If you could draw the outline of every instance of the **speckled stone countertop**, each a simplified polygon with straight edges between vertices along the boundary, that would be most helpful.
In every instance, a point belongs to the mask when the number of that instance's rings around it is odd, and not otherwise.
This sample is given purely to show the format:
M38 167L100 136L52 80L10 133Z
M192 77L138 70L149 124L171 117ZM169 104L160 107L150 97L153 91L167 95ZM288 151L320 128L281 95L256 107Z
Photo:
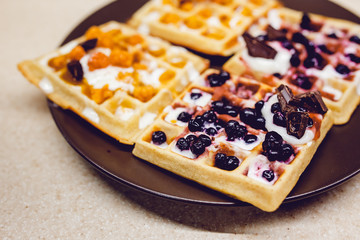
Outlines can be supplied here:
M0 239L287 239L360 239L360 176L356 176L346 183L330 191L309 199L285 205L273 213L266 213L252 207L218 207L191 205L161 199L135 191L126 187L114 187L103 178L70 147L58 130L49 112L44 95L27 81L16 69L16 63L26 59L31 59L56 48L73 28L88 15L111 1L87 0L76 0L48 1L36 0L20 1L2 0L0 6L0 28L1 32L0 45L0 103ZM337 0L336 2L360 15L360 0Z

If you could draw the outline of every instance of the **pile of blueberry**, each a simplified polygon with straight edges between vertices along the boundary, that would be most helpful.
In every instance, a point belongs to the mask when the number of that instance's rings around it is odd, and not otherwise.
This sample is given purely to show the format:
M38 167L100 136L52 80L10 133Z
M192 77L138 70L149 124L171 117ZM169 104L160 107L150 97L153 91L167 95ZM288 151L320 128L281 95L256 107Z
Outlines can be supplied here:
M285 127L287 127L287 124L285 114L281 111L281 107L279 102L275 103L271 106L271 111L274 115L273 116L273 123L278 126ZM313 121L309 116L309 118L308 122L307 127L312 127L313 125ZM305 109L299 108L297 109L300 111L306 111Z
M241 121L255 129L260 129L266 131L265 123L266 123L265 119L262 115L261 110L264 105L264 101L262 99L255 104L255 108L245 108L240 111L240 117Z
M189 119L188 127L191 132L194 132L205 131L208 135L213 136L217 134L218 130L219 130L224 127L224 122L220 119L218 119L216 113L212 110L208 110L210 111L207 111L201 115L199 115L194 118L190 120ZM205 129L205 125L206 121L208 123L213 123L215 127L209 127Z
M191 134L183 138L178 139L177 144L176 142L176 147L182 151L186 150L190 150L194 155L198 156L205 152L205 148L211 145L211 141L210 137L204 134L199 135L198 137L192 134Z
M269 161L285 161L289 159L294 153L294 150L291 145L284 143L284 142L281 136L277 133L273 131L266 133L265 139L262 145L263 149L263 154L267 157Z
M237 157L233 156L227 156L226 154L222 153L217 153L215 157L215 166L221 169L230 171L235 169L239 166L240 162L240 161Z
M207 79L211 87L215 87L222 86L226 81L230 79L230 74L227 72L222 70L218 73L214 73L207 76Z

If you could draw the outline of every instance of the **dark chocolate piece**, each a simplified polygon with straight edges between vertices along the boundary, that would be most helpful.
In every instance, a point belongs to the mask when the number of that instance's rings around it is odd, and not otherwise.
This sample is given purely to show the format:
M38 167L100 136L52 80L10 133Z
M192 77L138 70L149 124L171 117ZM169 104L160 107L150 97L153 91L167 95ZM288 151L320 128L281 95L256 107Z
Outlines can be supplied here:
M293 98L293 94L291 90L288 86L284 85L280 85L277 89L278 94L277 97L280 104L281 110L281 111L285 113L286 112L292 109L288 109L292 106L289 105L290 100Z
M309 114L306 112L299 112L296 111L292 112L288 112L286 117L287 119L287 133L290 135L294 136L299 139L303 136L307 127L309 119Z
M327 106L325 105L319 92L317 91L311 91L313 92L308 92L297 95L292 99L291 98L290 104L295 106L304 108L308 110L309 112L316 113L325 114L328 110Z
M244 40L245 40L248 51L250 56L255 57L257 57L269 59L274 59L277 53L277 51L263 42L262 42L255 38L250 35L249 33L245 32L243 35Z
M83 78L83 71L82 66L80 62L76 60L75 60L73 61L72 61L67 64L67 68L70 73L76 80L76 81L80 82Z
M286 32L282 31L283 30L278 30L274 28L270 25L268 25L267 30L266 28L268 40L273 41L273 40L277 40L281 41L286 40Z
M317 32L322 28L322 24L315 23L314 24L311 20L308 14L306 13L304 13L302 19L301 23L300 24L301 28L308 30Z
M92 39L86 41L82 43L80 43L80 46L86 51L90 50L96 47L96 46L98 39L96 38Z

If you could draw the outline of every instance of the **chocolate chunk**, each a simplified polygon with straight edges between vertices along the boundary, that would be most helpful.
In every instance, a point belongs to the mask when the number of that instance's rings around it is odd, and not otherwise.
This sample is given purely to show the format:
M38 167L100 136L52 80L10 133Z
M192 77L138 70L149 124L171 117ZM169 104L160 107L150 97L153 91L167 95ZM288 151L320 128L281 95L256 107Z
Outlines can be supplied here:
M274 28L270 25L268 25L267 30L266 28L268 40L272 41L275 40L281 41L286 40L286 32L282 31L283 30L278 30Z
M291 98L290 104L295 106L304 108L308 110L309 112L316 113L325 114L328 110L327 106L326 106L321 97L320 92L316 91L311 91L313 92L308 92L297 95L292 99Z
M291 90L288 86L281 84L277 89L278 94L277 97L280 104L281 110L282 112L286 112L290 110L291 106L289 104L290 100L293 98L293 94Z
M243 35L244 40L245 40L248 51L250 56L255 57L265 58L268 59L274 59L277 53L277 51L273 49L273 48L253 37L248 33L246 31Z
M78 61L74 60L67 64L67 68L68 70L71 74L76 80L77 81L81 81L83 78L83 71L81 63Z
M301 28L308 30L317 32L322 28L322 24L315 23L314 24L311 20L308 14L306 13L304 13L302 19L301 23L300 24Z
M97 38L93 38L95 39L91 39L86 41L82 43L80 43L80 46L83 47L84 50L87 51L92 49L95 48L98 40Z
M299 139L303 136L307 127L309 119L309 114L305 112L299 112L296 111L292 112L288 112L286 117L287 119L287 133L290 135L294 136Z

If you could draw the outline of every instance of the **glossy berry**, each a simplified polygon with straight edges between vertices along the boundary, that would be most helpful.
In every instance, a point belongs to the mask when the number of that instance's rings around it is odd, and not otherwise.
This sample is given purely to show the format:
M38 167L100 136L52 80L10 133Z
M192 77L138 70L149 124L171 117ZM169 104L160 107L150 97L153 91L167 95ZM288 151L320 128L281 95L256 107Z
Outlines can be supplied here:
M221 153L217 153L215 157L215 166L221 169L230 171L235 169L239 166L240 162L238 158L234 156L226 156L225 154Z
M213 87L222 86L229 78L230 80L230 75L229 73L225 71L222 71L218 74L214 73L207 76L207 78L211 87Z
M225 112L225 108L224 110L225 104L225 103L221 101L215 101L211 103L212 109L216 112L220 114L224 114Z
M281 112L276 112L273 116L273 123L278 126L285 127L286 127L286 120L284 116Z
M224 120L218 119L215 124L215 128L218 130L223 129L221 128L225 128L226 124L226 122L222 121Z
M206 122L210 123L214 123L217 119L217 117L214 111L212 110L210 110L206 112L202 115L203 120Z
M191 119L188 124L188 127L191 132L203 131L202 130L203 124L204 123L195 119Z
M166 134L164 132L160 131L156 131L152 133L152 142L155 144L159 145L164 143L165 141L166 143Z
M189 150L190 146L190 143L188 141L187 142L185 138L181 138L177 141L176 145L178 149L179 148L181 151L188 150Z
M357 63L357 64L360 63L360 57L359 57L354 54L348 54L348 56L352 62Z
M282 79L284 77L279 73L274 73L273 76L279 79Z
M265 151L265 155L271 149L277 148L280 147L283 141L282 137L277 133L273 131L269 132L268 132L265 137L265 141L262 144L263 150Z
M97 38L92 38L94 39L90 39L80 44L81 47L86 51L90 50L94 48L95 48L98 40Z
M197 140L191 145L190 149L192 153L198 156L205 152L205 146L203 142L202 141L198 139L199 140Z
M254 135L250 134L249 134L245 136L244 139L245 143L250 144L256 142L258 139L258 137Z
M184 111L185 112L182 112L178 115L177 120L181 121L182 122L189 122L191 118L191 114L188 113Z
M67 64L67 68L70 73L75 80L79 82L80 81L83 79L83 71L82 66L80 62L76 60L73 60Z
M209 135L209 136L213 136L217 134L217 130L215 128L211 127L209 129L208 127L205 131L205 133Z
M267 181L271 182L275 177L274 172L271 170L264 170L262 174L262 177L266 179Z
M283 47L289 50L294 48L294 47L291 42L287 40L288 41L283 41L281 42L282 46Z
M308 45L309 41L302 33L298 32L297 32L295 33L294 33L292 37L292 41L298 43L305 45L305 46Z
M254 121L257 114L256 113L255 109L249 108L245 108L241 111L240 112L240 117L241 121L243 121L245 123L250 125L250 123Z
M330 33L332 34L328 34L327 37L335 39L338 39L338 36L334 33Z
M261 117L256 117L254 122L250 124L250 126L256 129L260 129L266 131L266 126L265 128L266 121L264 117L260 116Z
M282 154L282 150L281 146L275 146L271 148L266 152L266 155L269 161L275 161L280 159Z
M226 114L232 116L232 117L236 117L238 114L235 108L236 107L230 106L232 105L228 105L224 107L225 113Z
M275 141L282 142L283 140L281 136L281 135L274 131L271 131L267 133L265 137L265 141Z
M197 138L206 146L204 147L210 146L212 141L211 141L210 137L204 134L202 134Z
M327 54L330 55L334 54L334 52L330 51L327 47L326 45L322 44L323 45L318 45L318 47L322 52Z
M282 144L281 149L281 153L278 160L280 161L284 161L288 160L291 156L292 155L294 154L294 150L291 145L287 144Z
M290 57L290 62L293 67L297 67L299 66L301 62L299 56L297 54L293 54L291 58Z
M185 138L187 142L191 145L197 140L197 137L195 135L191 134L187 135L189 136L185 136L187 137Z
M346 75L350 73L350 69L345 65L344 64L340 64L336 66L335 70L339 73L343 75Z
M272 104L271 108L271 112L273 113L277 112L281 112L281 106L279 102Z
M236 138L243 138L247 132L247 131L246 127L239 124L240 123L234 120L229 120L226 125L225 130L226 133L229 138L229 140L233 140Z
M298 75L295 80L294 84L301 88L308 90L312 87L312 84L307 76L300 74L302 75Z
M351 37L350 38L349 40L358 44L360 44L360 37L359 37L355 35Z
M255 105L255 111L257 115L261 115L261 111L263 107L265 102L262 100L258 101Z
M202 95L202 93L197 93L193 92L190 94L190 98L193 100L196 100L200 98Z

